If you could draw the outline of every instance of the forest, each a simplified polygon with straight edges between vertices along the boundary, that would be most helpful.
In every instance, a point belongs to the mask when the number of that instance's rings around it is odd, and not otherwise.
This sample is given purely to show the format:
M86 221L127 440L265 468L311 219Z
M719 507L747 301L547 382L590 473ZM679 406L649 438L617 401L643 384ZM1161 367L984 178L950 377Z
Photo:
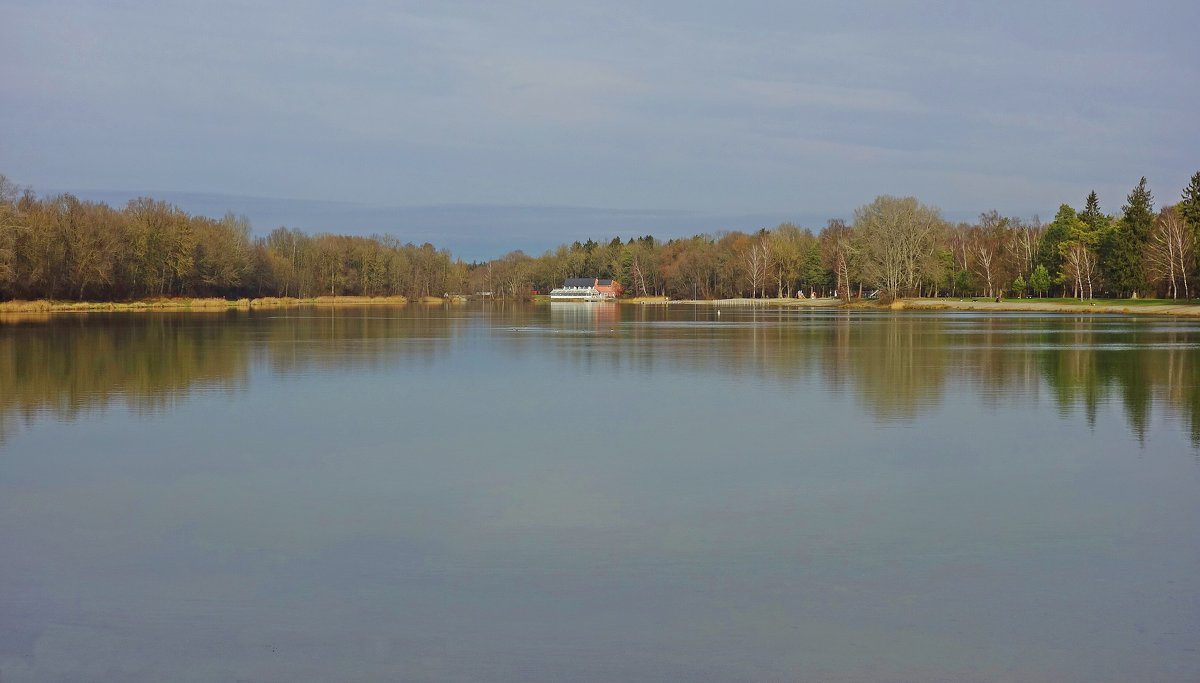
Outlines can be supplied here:
M851 223L834 218L817 231L788 223L749 232L738 230L663 240L651 237L567 243L536 257L517 250L490 261L467 263L428 243L417 246L387 235L367 237L301 231L279 226L264 236L255 236L247 219L230 213L219 219L189 214L168 203L139 197L120 209L68 195L40 196L0 175L0 301L22 299L117 301L162 297L310 297L322 295L403 296L415 297L487 292L494 296L524 298L550 289L569 277L612 277L623 283L627 296L664 296L679 300L751 297L839 296L847 300L876 292L885 299L902 296L1127 298L1132 296L1192 299L1197 279L1200 232L1200 174L1195 173L1177 201L1157 209L1144 177L1132 188L1118 212L1105 213L1094 191L1084 198L1082 210L1063 203L1050 222L986 211L973 224L944 221L939 209L911 197L880 196L855 210Z

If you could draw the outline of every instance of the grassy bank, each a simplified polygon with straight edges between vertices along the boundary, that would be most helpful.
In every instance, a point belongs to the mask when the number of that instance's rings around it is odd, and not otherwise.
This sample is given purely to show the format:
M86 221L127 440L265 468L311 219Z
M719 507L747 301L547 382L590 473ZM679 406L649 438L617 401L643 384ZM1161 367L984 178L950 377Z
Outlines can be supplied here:
M1121 314L1150 314L1200 317L1200 304L1189 301L1154 299L1100 299L1081 302L1076 299L1003 299L998 302L988 299L904 299L887 306L871 305L880 308L919 310L958 310L1084 313Z
M1178 300L1146 298L1136 299L1093 299L1082 301L1076 298L1004 298L1001 303L1012 302L1024 302L1063 305L1089 305L1093 303L1103 306L1121 306L1125 307L1138 306L1175 306L1200 305L1200 301L1182 299Z
M693 300L674 300L664 296L640 296L634 297L620 298L611 303L626 305L697 305L721 307L754 306L796 306L800 307L833 306L839 305L840 301L834 298L812 299L780 298L737 298ZM550 303L550 297L543 295L536 295L531 299L535 303Z
M668 300L664 297L647 298L646 303L678 304L693 305L706 305L720 307L761 306L804 307L829 307L841 305L841 300L834 298L811 298L801 299L784 297L780 298L739 298L704 300Z
M917 298L900 300L889 305L864 300L845 305L838 299L750 298L704 300L672 300L659 296L622 299L617 303L637 305L699 305L720 307L776 306L787 307L844 307L883 310L910 310L1015 311L1073 313L1152 314L1200 317L1200 302L1157 299L1100 299L1081 302L1076 299L1004 299L999 302L989 299ZM120 302L90 302L42 300L0 302L0 319L8 321L32 319L54 313L176 311L187 312L214 312L311 306L352 306L421 304L430 305L466 302L466 296L421 297L411 301L403 296L372 297L358 296L322 296L309 298L275 297L230 300L219 298L162 298ZM535 302L548 302L548 297L534 297Z
M280 308L302 306L402 305L408 303L407 297L399 296L377 297L343 296L324 296L309 298L275 297L230 300L219 298L161 298L119 302L90 302L45 300L0 302L0 314L24 314L66 312L105 312L174 311L216 312L237 309ZM426 297L421 302L442 302L442 298Z
M1152 314L1200 317L1200 301L1183 301L1160 299L1098 299L1081 302L1077 299L1003 299L998 302L991 299L921 298L900 300L891 304L881 304L873 300L857 301L845 305L837 298L803 299L776 298L700 300L668 300L664 297L641 297L622 300L622 303L705 305L720 307L759 306L813 307L839 307L875 310L919 310L1006 311L1125 314Z

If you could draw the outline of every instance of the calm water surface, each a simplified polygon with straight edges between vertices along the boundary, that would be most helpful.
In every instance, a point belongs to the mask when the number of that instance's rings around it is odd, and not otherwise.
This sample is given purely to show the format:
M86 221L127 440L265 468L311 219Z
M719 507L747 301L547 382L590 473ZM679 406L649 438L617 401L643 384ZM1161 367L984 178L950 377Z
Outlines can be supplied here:
M76 681L1197 681L1200 672L1200 322L1154 318L936 314L638 306L498 306L62 316L0 325L0 681Z

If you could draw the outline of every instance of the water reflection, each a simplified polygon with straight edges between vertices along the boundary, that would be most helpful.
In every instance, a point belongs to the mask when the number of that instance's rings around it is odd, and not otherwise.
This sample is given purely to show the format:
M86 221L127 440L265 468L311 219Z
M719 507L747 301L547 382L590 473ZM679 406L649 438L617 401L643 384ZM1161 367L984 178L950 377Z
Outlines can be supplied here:
M283 375L300 374L315 371L358 370L365 369L378 371L402 362L431 363L454 348L468 319L453 309L447 311L426 306L415 306L408 308L312 309L271 313L241 321L257 330L253 346L272 372Z
M553 302L549 304L550 319L556 327L567 328L589 329L598 331L611 330L620 318L620 305L609 302Z
M148 413L167 408L196 390L208 388L235 390L246 387L250 349L246 328L201 318L146 314L134 321L128 318L60 316L43 323L0 324L0 442L19 420L32 421L41 413L68 420L118 400L136 413Z
M746 680L1194 680L1200 665L1195 649L1200 469L1188 454L1186 434L1196 424L1196 326L1186 322L1121 318L875 314L857 312L638 306L590 309L495 305L484 307L369 309L51 318L0 327L0 415L35 422L1 443L0 514L0 680L30 680L214 680L392 680Z
M0 323L0 442L18 424L43 414L66 420L116 402L142 414L168 409L198 390L244 391L257 368L283 379L296 374L380 370L405 364L427 367L452 358L550 360L589 373L627 373L649 377L701 373L816 391L806 397L851 395L864 414L881 421L913 421L942 405L950 389L969 391L991 406L1050 398L1062 416L1079 415L1093 426L1101 406L1119 403L1131 432L1143 440L1150 429L1156 404L1183 423L1195 445L1200 443L1200 326L1187 321L1091 316L884 314L838 311L562 304L547 306L489 304L486 308L430 307L296 310L269 312L64 316Z

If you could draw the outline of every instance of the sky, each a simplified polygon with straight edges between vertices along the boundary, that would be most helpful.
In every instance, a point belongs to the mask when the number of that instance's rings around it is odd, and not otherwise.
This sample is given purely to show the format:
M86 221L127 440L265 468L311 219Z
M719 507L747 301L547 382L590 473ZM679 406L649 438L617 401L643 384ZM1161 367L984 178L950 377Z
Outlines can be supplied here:
M845 217L879 194L911 195L956 217L994 209L1010 215L1051 217L1060 203L1081 204L1089 189L1114 213L1143 174L1160 202L1173 201L1200 166L1200 39L1200 2L838 2L583 1L431 2L0 0L0 173L35 190L118 196L198 197L248 213L258 230L264 221L288 219L297 227L364 232L416 232L404 216L425 216L425 232L461 240L522 241L521 216L562 227L534 232L544 240L612 224L604 234L687 230L686 215L702 230L763 228L737 221L802 220L819 229L824 217ZM454 223L463 205L516 211L508 222ZM584 208L600 218L584 227L558 217ZM306 222L308 203L345 208ZM265 198L289 210L254 214Z

